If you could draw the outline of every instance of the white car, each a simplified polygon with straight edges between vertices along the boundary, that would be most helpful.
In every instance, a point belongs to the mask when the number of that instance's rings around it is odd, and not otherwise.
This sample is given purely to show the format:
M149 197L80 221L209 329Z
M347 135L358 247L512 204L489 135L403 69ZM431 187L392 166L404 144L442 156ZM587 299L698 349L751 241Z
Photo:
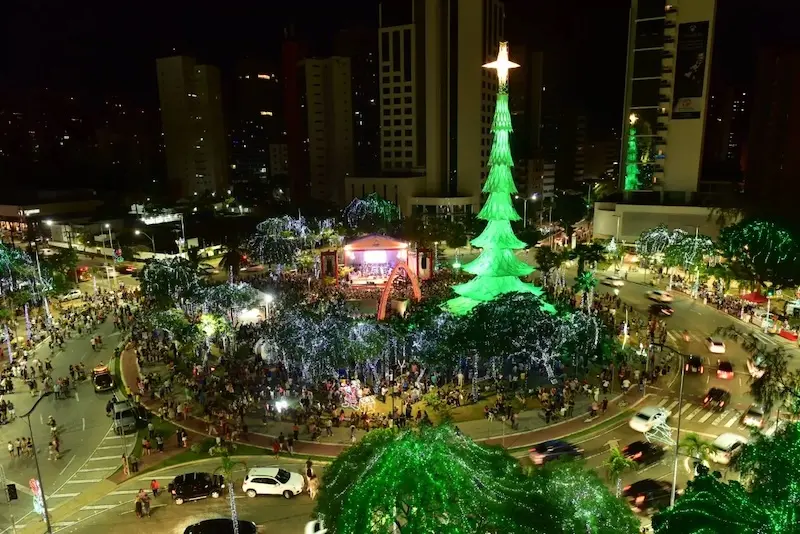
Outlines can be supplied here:
M748 371L752 378L756 379L761 378L764 374L766 369L761 368L756 360L752 359L748 359L747 364Z
M723 433L712 442L709 457L713 462L725 465L729 464L733 456L742 449L740 448L749 442L748 438L732 433Z
M611 275L613 276L608 276L601 282L605 285L613 287L621 287L625 285L625 282L621 278Z
M646 296L650 299L660 302L673 302L674 298L671 293L665 291L657 290L653 290L646 292Z
M706 340L707 346L710 352L716 354L725 354L726 350L726 346L723 340L713 337L708 337Z
M82 298L82 291L79 289L72 289L59 297L59 301L69 301Z
M630 419L629 426L635 431L644 433L649 431L659 424L666 421L670 415L669 411L663 408L653 406L649 406L643 408Z
M298 495L303 492L305 483L304 477L298 473L290 472L284 469L277 467L257 467L249 470L243 482L242 489L248 497L255 497L258 495L282 495L288 499Z
M327 534L328 530L325 528L324 523L320 520L314 520L308 522L305 526L304 530L304 534Z
M44 257L49 257L55 255L55 251L53 249L49 248L43 248L39 250L40 255Z
M766 422L766 418L765 411L761 405L752 404L747 411L742 417L742 423L745 427L762 429Z

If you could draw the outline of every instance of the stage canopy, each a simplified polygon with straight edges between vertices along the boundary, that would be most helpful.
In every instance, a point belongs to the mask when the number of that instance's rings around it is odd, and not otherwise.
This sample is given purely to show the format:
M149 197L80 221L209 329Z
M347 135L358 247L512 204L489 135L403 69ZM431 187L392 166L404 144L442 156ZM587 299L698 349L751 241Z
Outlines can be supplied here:
M745 294L740 297L743 300L757 304L761 304L766 303L768 299L762 295L756 292Z
M408 249L408 243L385 236L381 235L369 235L355 240L345 245L345 250L359 251L362 250L401 250Z

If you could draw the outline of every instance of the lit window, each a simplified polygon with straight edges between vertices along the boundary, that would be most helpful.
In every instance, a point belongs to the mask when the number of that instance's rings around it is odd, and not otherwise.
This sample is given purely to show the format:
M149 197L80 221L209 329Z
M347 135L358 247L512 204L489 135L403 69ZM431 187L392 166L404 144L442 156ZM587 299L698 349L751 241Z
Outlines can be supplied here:
M268 74L258 74L258 78L261 79L267 80L271 79L271 76Z
M260 114L262 116L273 116L273 112L269 111L261 111Z

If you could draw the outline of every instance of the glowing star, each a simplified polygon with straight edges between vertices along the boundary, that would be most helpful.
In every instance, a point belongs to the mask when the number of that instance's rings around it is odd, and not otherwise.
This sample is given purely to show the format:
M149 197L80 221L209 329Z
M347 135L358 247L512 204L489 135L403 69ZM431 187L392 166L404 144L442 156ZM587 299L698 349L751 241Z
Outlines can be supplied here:
M505 86L507 83L509 70L520 66L519 64L509 61L508 50L508 42L500 42L499 47L498 56L496 60L492 62L483 65L484 68L491 69L496 69L500 86Z
M632 126L633 125L638 121L638 117L636 114L632 113L631 113L629 117L629 122Z

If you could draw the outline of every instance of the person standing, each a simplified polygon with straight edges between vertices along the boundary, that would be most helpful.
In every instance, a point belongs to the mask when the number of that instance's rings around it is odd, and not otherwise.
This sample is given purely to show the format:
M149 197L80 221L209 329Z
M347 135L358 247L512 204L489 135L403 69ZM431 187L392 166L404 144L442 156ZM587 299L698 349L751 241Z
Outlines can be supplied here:
M129 465L127 456L123 454L122 457L122 461L123 473L126 478L130 475Z
M277 440L273 440L272 447L275 458L277 459L279 458L280 446L279 442Z
M151 490L154 498L158 497L159 492L160 490L160 486L159 482L155 479L152 479L150 485Z

